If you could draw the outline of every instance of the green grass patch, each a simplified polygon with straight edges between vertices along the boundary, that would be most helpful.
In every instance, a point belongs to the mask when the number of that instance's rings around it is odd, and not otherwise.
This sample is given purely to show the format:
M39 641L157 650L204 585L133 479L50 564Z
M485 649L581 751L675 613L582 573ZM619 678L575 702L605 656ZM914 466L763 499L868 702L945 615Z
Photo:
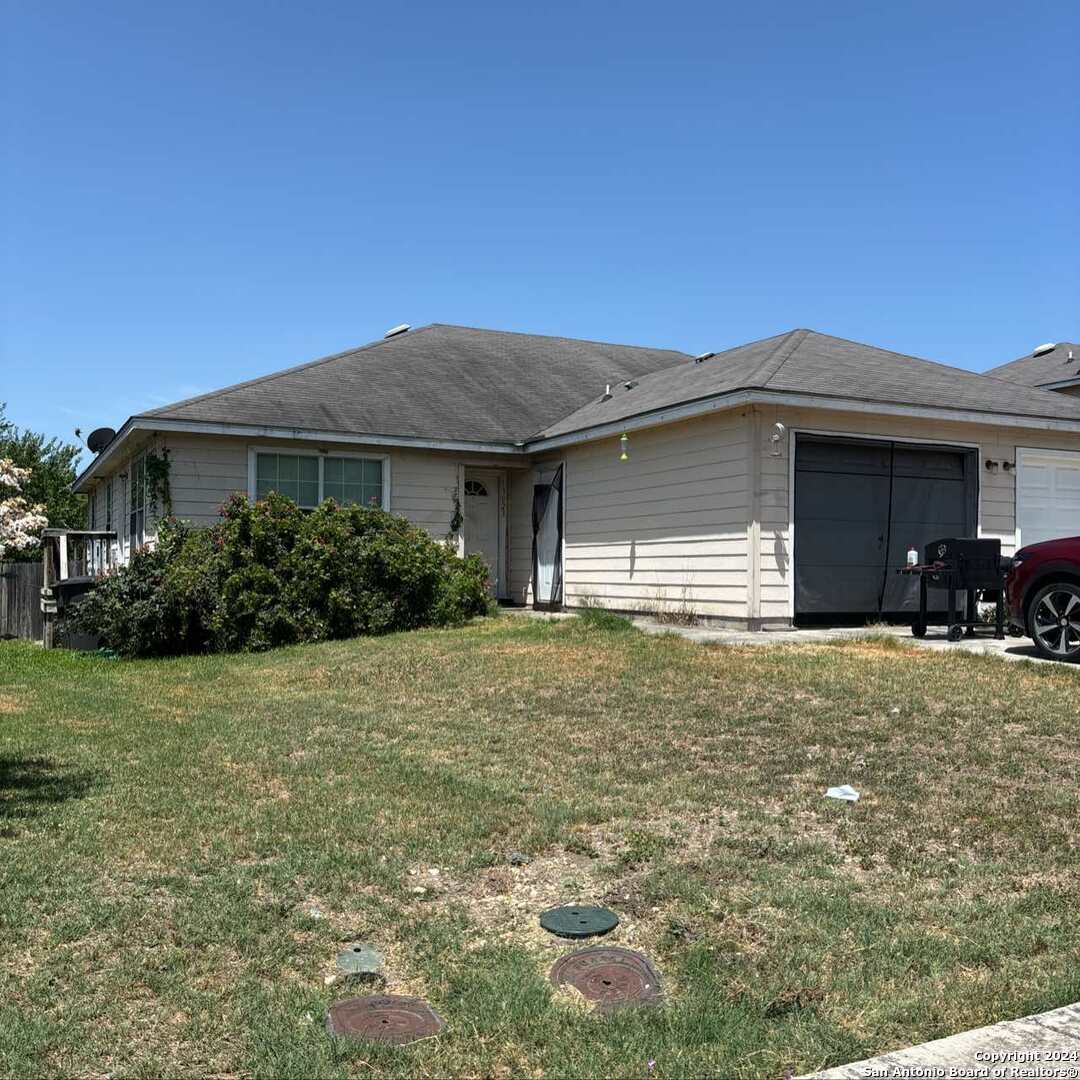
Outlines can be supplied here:
M900 648L874 641L775 648L703 648L673 637L651 638L591 611L569 620L482 619L472 626L241 655L124 662L0 642L0 1065L3 1075L200 1074L316 1077L489 1075L616 1076L654 1076L776 1076L842 1062L1080 999L1075 731L1080 685L1074 671ZM542 908L572 900L602 902L621 914L612 942L647 951L665 978L665 1008L598 1019L547 983L551 963L574 946L549 940L535 922ZM426 996L449 1023L441 1038L406 1049L333 1045L324 1034L326 1007L357 989L330 978L342 942L368 940L387 955L388 991ZM851 782L863 795L856 805L824 800L826 786ZM529 854L527 865L510 866L510 852Z

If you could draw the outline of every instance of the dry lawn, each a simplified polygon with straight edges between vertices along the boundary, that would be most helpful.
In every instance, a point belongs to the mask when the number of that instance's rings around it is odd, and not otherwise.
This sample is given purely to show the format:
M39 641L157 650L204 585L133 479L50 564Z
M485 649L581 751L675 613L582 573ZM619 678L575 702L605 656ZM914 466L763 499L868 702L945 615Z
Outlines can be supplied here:
M1076 828L1080 678L1075 671L913 651L888 641L759 649L701 648L674 638L651 639L600 617L552 624L497 618L466 628L282 650L271 654L120 663L0 642L0 1068L7 1075L781 1076L1080 999ZM540 931L538 912L563 901L602 902L621 915L612 942L647 951L664 975L665 1008L599 1019L546 982L551 963L571 946ZM428 997L449 1023L441 1038L408 1049L331 1045L323 1027L328 1004L358 990L334 974L337 949L352 940L368 940L387 955L386 989ZM826 786L849 782L863 793L853 806L823 799Z

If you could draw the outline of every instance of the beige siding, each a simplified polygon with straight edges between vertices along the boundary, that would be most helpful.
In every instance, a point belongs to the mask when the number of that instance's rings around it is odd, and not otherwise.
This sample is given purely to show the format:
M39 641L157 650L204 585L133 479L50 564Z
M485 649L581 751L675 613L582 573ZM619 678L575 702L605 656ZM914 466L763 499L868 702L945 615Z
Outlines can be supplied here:
M311 450L311 444L289 441L252 440L215 436L172 435L158 439L159 448L168 449L170 462L170 484L174 516L201 526L218 520L220 507L232 494L248 494L249 448L253 446ZM327 452L369 453L390 459L390 508L442 540L446 535L452 514L453 493L457 485L457 460L449 455L368 446L358 443L326 445ZM117 471L127 471L130 462L126 461Z
M728 412L631 434L628 462L620 462L617 437L566 449L565 596L568 607L590 602L617 609L639 611L689 611L704 617L743 619L747 617L747 533L749 518L749 428L745 412Z
M89 495L87 503L87 524L90 529L105 530L105 484L100 482Z
M1080 449L1080 435L994 426L777 407L762 407L759 439L762 444L759 498L760 508L760 617L768 622L782 622L791 618L792 549L790 495L791 444L785 439L780 456L772 456L765 443L772 425L779 420L792 432L799 430L977 446L979 453L979 536L1001 539L1004 554L1014 551L1016 536L1015 499L1015 470L986 471L983 461L1016 463L1018 447Z
M248 494L249 451L252 446L311 450L314 444L288 440L257 440L208 435L171 434L156 437L133 450L135 456L149 445L170 453L170 487L175 517L203 526L218 521L220 506L235 493ZM360 444L328 444L318 448L333 452L366 453L390 459L390 510L428 531L437 541L447 539L462 467L501 467L506 462L490 455L465 455L418 450L376 447ZM509 576L515 589L527 594L531 563L531 469L507 469ZM129 474L133 454L118 462L109 479L114 482L114 524L126 552L127 498L128 487L119 474ZM96 490L100 527L104 527L104 479L98 481ZM153 539L156 522L147 523L147 537Z
M458 460L448 455L442 456L410 450L390 451L391 478L390 509L426 530L438 540L446 539L453 513L453 498L459 482Z
M699 616L772 625L785 624L792 616L791 443L785 437L776 456L768 435L777 420L789 429L976 446L980 456L979 534L1001 539L1006 554L1016 546L1015 470L984 470L983 461L1015 463L1019 447L1080 450L1080 436L1022 429L780 407L734 410L630 434L630 461L620 462L617 436L563 450L561 458L518 468L490 456L330 443L321 449L372 453L390 460L390 508L442 540L447 535L464 466L506 468L507 575L511 601L531 603L533 486L544 466L565 462L565 538L564 598L570 608L589 602L627 611L687 610ZM170 452L173 511L178 517L204 525L216 520L220 505L234 492L247 493L249 448L255 444L312 449L311 443L172 434L152 438L151 445ZM113 522L124 549L128 514L129 455L114 468ZM105 528L105 477L101 477L93 491L97 527Z
M197 525L210 524L218 519L220 506L235 493L247 494L248 485L248 459L246 442L231 439L170 434L162 443L169 450L170 470L170 485L174 516Z

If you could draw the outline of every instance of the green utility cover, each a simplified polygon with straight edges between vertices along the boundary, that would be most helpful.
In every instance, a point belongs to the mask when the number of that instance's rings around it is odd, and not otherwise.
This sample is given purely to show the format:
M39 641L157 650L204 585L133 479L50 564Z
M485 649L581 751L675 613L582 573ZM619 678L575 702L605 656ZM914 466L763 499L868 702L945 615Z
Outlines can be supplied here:
M367 945L360 943L355 943L338 954L337 963L339 970L348 975L375 975L381 973L383 966L383 957L378 951Z
M575 939L606 934L618 925L618 917L614 912L602 907L587 905L569 905L544 911L540 917L540 923L543 928L558 936Z

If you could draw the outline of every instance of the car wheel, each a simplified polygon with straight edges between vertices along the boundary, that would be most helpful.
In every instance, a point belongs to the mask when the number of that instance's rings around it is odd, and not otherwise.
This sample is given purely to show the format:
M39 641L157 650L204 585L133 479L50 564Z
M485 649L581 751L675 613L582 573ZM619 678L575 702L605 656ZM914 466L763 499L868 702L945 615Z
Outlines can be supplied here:
M1031 603L1029 617L1029 628L1039 654L1052 659L1074 661L1080 660L1080 586L1065 582L1044 586L1034 597Z

